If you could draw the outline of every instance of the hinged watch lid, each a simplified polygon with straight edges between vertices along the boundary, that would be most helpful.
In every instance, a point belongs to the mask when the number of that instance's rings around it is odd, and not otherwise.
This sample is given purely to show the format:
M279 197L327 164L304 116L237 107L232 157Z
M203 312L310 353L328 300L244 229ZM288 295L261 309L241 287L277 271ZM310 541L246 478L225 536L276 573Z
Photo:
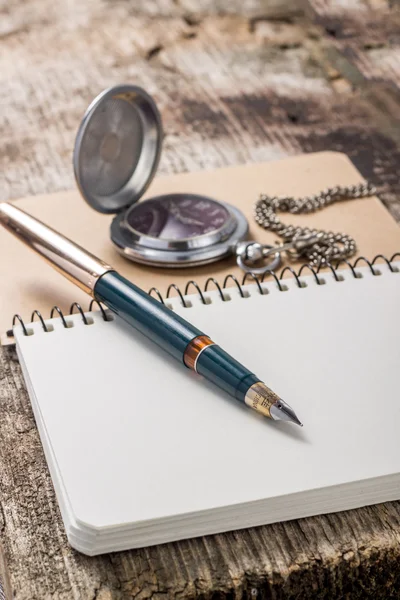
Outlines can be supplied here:
M120 85L104 91L96 97L87 110L77 133L74 150L73 161L76 180L83 197L96 210L103 213L116 213L138 201L148 187L156 172L161 152L162 138L162 128L161 117L153 99L142 88L131 85Z

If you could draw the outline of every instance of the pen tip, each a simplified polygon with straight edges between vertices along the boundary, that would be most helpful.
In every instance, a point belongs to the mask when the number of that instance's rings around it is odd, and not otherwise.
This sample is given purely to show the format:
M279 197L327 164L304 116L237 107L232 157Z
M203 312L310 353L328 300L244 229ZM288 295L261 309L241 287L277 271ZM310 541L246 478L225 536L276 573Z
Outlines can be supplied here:
M271 417L275 420L280 420L294 423L302 427L303 427L303 424L298 418L294 411L287 403L280 399L275 402L271 407L270 411Z

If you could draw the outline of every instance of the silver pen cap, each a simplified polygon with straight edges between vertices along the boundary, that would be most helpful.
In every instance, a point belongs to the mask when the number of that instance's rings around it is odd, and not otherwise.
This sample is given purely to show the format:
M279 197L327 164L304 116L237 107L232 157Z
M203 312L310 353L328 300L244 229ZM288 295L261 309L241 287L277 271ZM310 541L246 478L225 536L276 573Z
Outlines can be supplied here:
M98 279L108 271L113 270L111 266L96 257L22 210L11 204L3 202L0 206L0 223L29 247L39 254L58 271L88 294L93 295L94 287Z

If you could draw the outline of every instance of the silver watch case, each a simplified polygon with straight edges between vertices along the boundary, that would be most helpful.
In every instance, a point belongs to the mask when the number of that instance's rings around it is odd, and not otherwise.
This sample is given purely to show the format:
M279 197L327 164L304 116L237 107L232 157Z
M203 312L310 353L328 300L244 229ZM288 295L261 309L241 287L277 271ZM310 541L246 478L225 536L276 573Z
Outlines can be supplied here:
M176 268L195 266L214 262L230 255L235 252L236 246L239 242L246 238L248 231L248 222L240 210L224 202L218 202L226 208L230 216L220 229L200 236L177 240L165 240L142 234L134 230L127 222L127 216L134 206L125 211L114 218L111 225L111 239L118 252L125 257L136 262L153 266ZM168 198L172 200L186 199L203 200L210 200L207 197L193 194L181 194L175 193L152 198L152 201L163 198Z
M181 267L199 265L213 262L231 254L235 250L236 244L246 237L248 229L246 218L239 210L223 202L230 215L220 230L188 239L164 240L141 234L132 229L126 218L146 191L156 173L160 157L163 135L161 117L153 98L141 87L129 85L120 85L104 91L95 98L86 111L76 136L73 159L74 171L77 183L83 197L92 208L105 214L116 213L111 225L111 239L117 250L128 259L148 265L168 267ZM206 199L194 194L171 194L171 199L184 198Z

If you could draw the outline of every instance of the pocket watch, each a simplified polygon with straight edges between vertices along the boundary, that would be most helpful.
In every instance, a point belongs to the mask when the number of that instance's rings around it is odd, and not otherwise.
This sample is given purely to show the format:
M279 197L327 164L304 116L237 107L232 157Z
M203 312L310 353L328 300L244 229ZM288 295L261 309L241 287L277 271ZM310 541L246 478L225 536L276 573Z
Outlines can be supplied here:
M147 189L156 172L160 157L163 134L160 114L152 97L142 88L131 85L121 85L103 91L88 107L76 136L73 159L74 170L77 183L83 198L97 211L108 214L115 213L110 230L111 240L118 252L128 259L142 264L160 267L189 267L214 262L233 254L237 257L238 264L246 271L257 272L254 261L268 251L268 264L262 266L262 272L275 269L280 263L280 255L268 246L246 241L248 230L248 223L242 212L232 205L206 196L184 192L161 195L138 202Z

